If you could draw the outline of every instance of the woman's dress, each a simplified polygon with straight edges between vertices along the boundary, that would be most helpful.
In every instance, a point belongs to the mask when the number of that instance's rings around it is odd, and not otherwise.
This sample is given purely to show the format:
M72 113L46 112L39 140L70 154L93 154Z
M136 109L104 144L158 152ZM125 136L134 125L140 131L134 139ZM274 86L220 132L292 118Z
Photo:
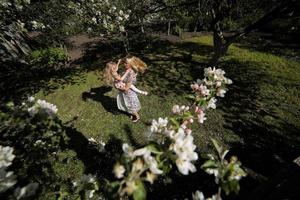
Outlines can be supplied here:
M120 90L117 96L117 103L118 109L132 114L139 111L141 108L140 102L136 93L131 89L130 89L126 91L122 91ZM123 78L123 82L127 84L130 83L135 85L136 83L136 78L137 74L131 69L124 79Z

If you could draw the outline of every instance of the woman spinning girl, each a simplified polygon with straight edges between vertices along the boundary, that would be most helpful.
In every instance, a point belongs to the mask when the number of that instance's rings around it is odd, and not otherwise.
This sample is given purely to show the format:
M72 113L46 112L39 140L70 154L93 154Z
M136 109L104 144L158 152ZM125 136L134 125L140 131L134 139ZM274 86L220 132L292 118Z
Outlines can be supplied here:
M122 82L129 72L130 71L126 71L124 75L121 77L118 73L118 68L121 61L119 58L118 63L112 62L107 63L106 66L104 74L104 81L108 84L114 83L113 84L117 90L124 90L126 85L124 82ZM132 89L134 92L145 95L148 95L148 92L140 90L139 89L134 86L136 85L131 84L130 89Z
M136 78L138 73L142 73L146 70L147 66L142 60L134 56L133 56L131 57L126 58L125 62L125 66L126 72L125 72L123 81L125 84L125 86L124 90L119 90L119 94L117 96L117 101L118 109L129 113L132 115L132 121L137 123L140 119L139 111L141 108L140 102L137 95L135 91L131 89L132 85L136 85Z

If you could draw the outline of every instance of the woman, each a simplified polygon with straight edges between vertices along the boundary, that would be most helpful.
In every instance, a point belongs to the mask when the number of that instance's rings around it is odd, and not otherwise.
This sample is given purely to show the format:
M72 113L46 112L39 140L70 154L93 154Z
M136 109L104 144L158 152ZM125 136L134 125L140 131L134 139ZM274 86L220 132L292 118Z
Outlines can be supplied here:
M126 58L125 64L126 74L123 80L124 83L126 84L124 90L120 90L117 97L117 101L118 109L127 112L132 115L132 120L133 122L137 122L141 119L138 113L141 108L140 102L139 100L136 92L130 88L132 84L135 85L136 81L137 73L143 73L147 67L147 66L143 61L138 58L133 56L133 57Z

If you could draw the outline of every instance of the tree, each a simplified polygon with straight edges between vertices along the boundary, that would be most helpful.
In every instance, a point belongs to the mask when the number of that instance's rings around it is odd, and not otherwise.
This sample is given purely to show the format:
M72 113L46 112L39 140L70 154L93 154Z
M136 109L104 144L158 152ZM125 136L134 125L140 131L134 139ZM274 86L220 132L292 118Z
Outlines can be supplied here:
M296 10L299 3L295 0L285 0L271 1L267 0L263 1L252 1L248 2L235 0L236 1L224 0L217 0L212 2L203 0L201 5L205 5L204 9L206 9L210 14L208 18L210 24L210 28L213 32L213 37L214 53L210 63L212 65L216 65L220 58L225 55L227 51L229 46L237 39L253 31L261 28L275 19L279 18L293 15ZM241 15L245 17L246 25L234 31L236 33L232 35L225 36L223 32L224 23L225 19L230 17L239 18ZM247 23L248 16L252 16L253 20ZM251 12L248 11L252 8Z

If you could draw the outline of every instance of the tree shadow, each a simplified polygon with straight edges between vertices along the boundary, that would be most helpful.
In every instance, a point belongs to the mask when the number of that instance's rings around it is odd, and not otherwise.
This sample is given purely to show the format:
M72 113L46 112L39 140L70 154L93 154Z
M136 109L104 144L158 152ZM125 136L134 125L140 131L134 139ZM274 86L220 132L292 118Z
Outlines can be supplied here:
M279 40L276 33L271 33L255 32L257 33L252 33L247 36L247 37L239 39L237 42L236 46L250 50L254 51L258 51L264 53L268 53L280 56L282 56L289 59L298 61L300 60L300 56L299 51L300 45L298 37L290 37L291 41L285 41Z
M264 84L274 85L271 79L261 70L256 67L261 63L251 62L241 62L235 59L231 59L220 65L221 68L225 69L227 76L233 79L233 85L229 88L230 90L224 99L222 99L220 107L224 112L225 122L225 128L231 130L240 137L239 141L230 143L231 149L231 153L238 156L244 166L248 169L249 175L243 183L241 187L241 196L246 197L249 193L249 189L254 188L256 184L262 182L275 175L281 169L292 162L300 153L300 140L299 135L300 129L293 124L288 123L285 118L277 114L273 108L280 104L280 100L269 97L262 97L260 94L260 87ZM268 123L267 118L271 118L275 121Z
M105 151L99 149L103 148L97 144L89 142L87 138L80 132L75 128L70 126L66 128L66 132L70 139L68 147L76 152L77 156L84 164L85 169L83 173L90 174L88 173L95 174L101 179L105 178L106 179L113 179L114 177L112 171L114 165L122 153L122 142L119 138L118 140L114 135L110 135L108 141L105 146Z
M11 100L18 102L27 97L33 95L38 92L41 91L46 95L50 93L59 88L63 88L65 84L76 84L85 80L84 76L80 76L83 71L77 66L68 67L59 69L48 69L42 66L37 68L26 64L14 63L12 62L4 64L3 69L0 75L1 80L0 85L0 91L2 95L0 99L5 102Z

